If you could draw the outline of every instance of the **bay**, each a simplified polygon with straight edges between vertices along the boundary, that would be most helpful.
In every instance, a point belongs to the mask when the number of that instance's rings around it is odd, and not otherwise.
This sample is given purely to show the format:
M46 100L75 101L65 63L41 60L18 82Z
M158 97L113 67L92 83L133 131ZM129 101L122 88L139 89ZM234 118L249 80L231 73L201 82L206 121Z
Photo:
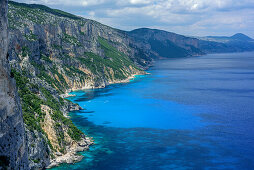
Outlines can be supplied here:
M212 54L204 56L176 59L158 60L153 67L148 70L150 75L138 76L129 83L112 85L102 89L94 89L72 92L77 96L68 98L86 109L70 113L72 121L86 134L93 137L96 144L91 146L90 150L82 153L85 157L82 161L72 165L65 164L53 169L155 169L253 169L254 164L254 53L248 53Z

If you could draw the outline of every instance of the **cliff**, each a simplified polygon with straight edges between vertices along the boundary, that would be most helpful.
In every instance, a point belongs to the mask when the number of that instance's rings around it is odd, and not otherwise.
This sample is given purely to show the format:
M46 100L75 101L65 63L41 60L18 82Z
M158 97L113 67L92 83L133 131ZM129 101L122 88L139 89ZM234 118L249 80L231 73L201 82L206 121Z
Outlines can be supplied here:
M205 53L199 48L200 44L200 42L197 38L192 38L177 34L165 31L155 29L141 28L142 29L137 29L129 32L127 33L131 39L133 43L134 44L141 49L143 49L151 57L155 59L162 58L173 58L191 56L202 55Z
M224 43L197 39L159 30L149 29L139 29L128 32L112 28L94 21L73 15L60 10L52 9L42 5L18 3L10 1L8 7L9 46L7 47L7 1L1 1L1 51L1 77L0 82L1 118L0 141L2 160L1 165L5 167L31 169L41 169L54 166L65 162L70 164L83 158L75 153L87 149L94 142L73 124L66 114L70 111L82 108L61 97L69 91L90 88L102 88L110 84L123 82L127 82L130 77L137 74L145 74L144 70L150 66L155 59L181 57L201 55L208 52L230 48ZM234 37L239 38L239 35Z
M42 52L48 52L52 46L44 51L40 49L44 44L40 43L41 39L37 39L37 42L33 39L28 38L26 34L26 28L13 29L12 11L15 13L13 18L20 17L15 22L20 23L25 17L19 14L25 7L9 5L9 11L8 15L9 21L9 50L7 47L7 17L5 16L6 22L4 22L5 33L3 36L1 45L5 45L2 57L3 73L0 81L4 83L1 87L1 93L5 93L1 97L1 102L6 108L1 109L1 114L2 118L1 129L3 131L1 143L3 151L10 155L3 155L3 166L9 167L15 169L19 168L30 169L41 169L61 163L71 163L80 160L82 156L75 154L79 151L87 150L89 145L93 143L92 140L75 127L73 123L68 119L66 113L72 110L80 109L78 106L58 96L71 87L74 89L80 87L73 84L62 83L63 78L62 74L56 71L56 66L61 69L61 64L53 63L56 61L47 60L47 56ZM69 71L74 76L79 76L74 74L77 69L71 67ZM20 103L15 89L15 83L18 88L18 93L21 99ZM22 161L24 156L26 160L23 166ZM7 62L11 65L12 69L9 68ZM27 23L24 19L24 23L32 24L27 21ZM10 100L5 95L11 96ZM78 71L79 73L83 74L83 71ZM12 76L12 78L8 77L8 74ZM16 158L13 158L16 152ZM25 12L29 13L30 9ZM50 40L54 38L48 37ZM71 69L75 69L72 73ZM68 77L65 76L67 82ZM12 133L12 126L14 129Z
M8 57L7 53L8 47L7 17L7 0L1 0L0 3L0 168L6 169L8 167L11 169L28 169L28 158L27 145L25 131L22 114L20 100L17 94L16 86L15 81L10 73L10 69L8 63Z
M75 152L87 150L88 146L94 142L75 127L71 121L67 118L67 112L78 109L78 106L60 97L60 95L72 90L88 88L100 88L113 83L125 82L130 77L136 74L145 74L142 68L148 65L143 63L142 57L133 57L137 50L129 46L129 41L124 32L114 29L93 21L85 19L60 11L39 5L31 5L9 2L9 10L8 14L9 24L9 39L8 60L12 68L11 73L16 81L21 102L25 127L28 149L29 169L37 168L41 169L63 163L71 163L80 160L82 157Z

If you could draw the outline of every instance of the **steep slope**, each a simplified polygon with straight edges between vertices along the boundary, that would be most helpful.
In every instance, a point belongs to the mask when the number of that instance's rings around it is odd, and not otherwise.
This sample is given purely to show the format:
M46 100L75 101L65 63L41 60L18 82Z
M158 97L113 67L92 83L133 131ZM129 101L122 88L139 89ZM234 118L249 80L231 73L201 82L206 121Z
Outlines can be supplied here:
M123 80L136 73L140 70L133 64L127 55L131 55L135 52L127 46L128 42L127 38L119 31L93 21L81 18L63 17L44 11L44 8L26 5L14 3L12 2L9 8L9 17L11 41L11 49L9 49L11 59L20 60L21 64L28 55L30 64L37 67L37 64L45 63L46 67L35 73L38 76L46 78L45 71L52 75L51 79L55 80L59 79L59 84L54 84L59 91L64 92L68 89L77 89L85 87L103 87L107 84ZM97 62L92 62L95 57L102 65ZM20 58L17 54L22 54Z
M10 42L8 52L8 59L12 68L12 74L16 80L19 94L20 95L28 145L29 168L43 168L56 165L63 162L70 163L80 160L83 157L75 154L78 151L86 150L92 142L90 138L86 137L81 131L77 129L67 117L66 113L72 110L81 109L77 106L59 96L71 90L87 88L100 88L112 83L125 82L130 77L136 74L144 74L141 68L142 60L137 60L134 56L137 50L128 46L129 41L124 33L93 21L84 19L58 10L51 9L41 5L30 5L13 2L9 2L9 11L8 13Z
M224 36L214 36L200 37L192 38L161 30L144 28L140 28L126 33L131 39L130 43L134 45L138 49L142 49L143 53L150 57L157 59L162 57L165 58L171 58L191 56L202 55L206 53L218 53L235 52L254 51L254 40L244 34L238 33L230 37Z
M146 74L143 70L149 67L154 59L176 57L183 57L204 54L203 49L208 52L229 49L228 45L224 43L200 40L160 30L146 29L140 29L129 32L122 31L112 28L91 20L86 19L58 10L41 5L17 3L10 1L8 14L9 24L9 37L8 60L12 68L11 74L16 80L18 91L21 101L27 141L29 146L28 150L29 168L44 168L48 166L53 166L63 162L71 163L80 160L81 156L76 155L77 151L86 150L93 141L87 137L67 118L67 112L80 109L78 106L60 97L68 91L89 88L101 88L113 83L126 82L131 77L136 74Z
M81 159L83 157L75 154L78 151L87 150L92 141L88 138L79 130L72 123L65 115L69 111L79 109L78 106L66 100L62 99L59 95L71 88L78 88L80 85L75 85L75 81L67 83L68 79L68 72L72 77L81 79L81 75L86 75L81 70L72 65L71 59L64 60L58 59L58 50L53 51L51 45L56 48L57 44L52 45L51 41L55 42L54 37L47 30L50 26L46 28L39 24L39 20L43 19L44 14L36 11L33 7L30 8L25 5L20 5L11 1L9 5L9 14L8 12L10 42L8 52L8 57L12 70L11 74L16 80L19 95L21 99L22 108L25 125L27 142L29 147L27 152L29 160L29 168L44 168L50 165L55 165L59 163L66 162L70 163ZM60 73L63 68L63 62L70 63L65 67L67 76ZM68 36L64 34L66 41L74 43L72 37ZM72 46L66 45L69 50ZM36 34L31 33L32 29ZM45 13L45 17L48 17Z
M5 169L8 167L11 169L28 169L28 162L27 145L24 126L22 115L20 100L18 96L14 79L10 76L10 69L7 60L8 41L7 22L7 0L1 0L0 3L0 39L0 169Z
M191 38L180 35L173 33L160 30L144 28L140 28L142 29L137 29L130 32L128 32L128 34L132 39L134 44L141 49L145 49L145 50L148 54L154 58L158 58L162 57L165 58L171 58L184 57L194 55L200 55L204 54L199 48L199 40L194 38Z

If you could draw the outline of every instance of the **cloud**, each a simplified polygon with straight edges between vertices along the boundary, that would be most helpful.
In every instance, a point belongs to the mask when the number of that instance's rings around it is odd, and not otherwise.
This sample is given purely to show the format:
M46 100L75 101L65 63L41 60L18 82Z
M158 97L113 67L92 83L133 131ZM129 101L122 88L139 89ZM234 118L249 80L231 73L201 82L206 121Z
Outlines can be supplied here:
M60 9L88 18L94 19L108 25L126 30L142 27L165 29L168 31L172 31L183 34L194 35L214 35L233 34L237 32L242 32L250 35L254 37L253 26L254 28L254 17L253 13L254 9L254 0L172 0L53 0L18 0L19 2L36 3L47 5L51 7Z

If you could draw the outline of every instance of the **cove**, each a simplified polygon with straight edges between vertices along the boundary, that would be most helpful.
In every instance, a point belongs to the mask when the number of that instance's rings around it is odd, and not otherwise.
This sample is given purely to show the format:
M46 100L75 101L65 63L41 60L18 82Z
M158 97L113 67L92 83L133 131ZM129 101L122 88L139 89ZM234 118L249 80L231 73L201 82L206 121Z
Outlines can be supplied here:
M102 89L94 89L72 92L77 96L68 98L86 109L70 113L71 119L85 134L94 137L96 144L87 151L82 153L85 157L82 161L72 165L65 164L53 169L251 169L254 165L254 115L254 53L236 53L232 54L214 54L198 57L165 60L157 61L153 67L148 70L151 75L138 76L129 83L112 85Z

